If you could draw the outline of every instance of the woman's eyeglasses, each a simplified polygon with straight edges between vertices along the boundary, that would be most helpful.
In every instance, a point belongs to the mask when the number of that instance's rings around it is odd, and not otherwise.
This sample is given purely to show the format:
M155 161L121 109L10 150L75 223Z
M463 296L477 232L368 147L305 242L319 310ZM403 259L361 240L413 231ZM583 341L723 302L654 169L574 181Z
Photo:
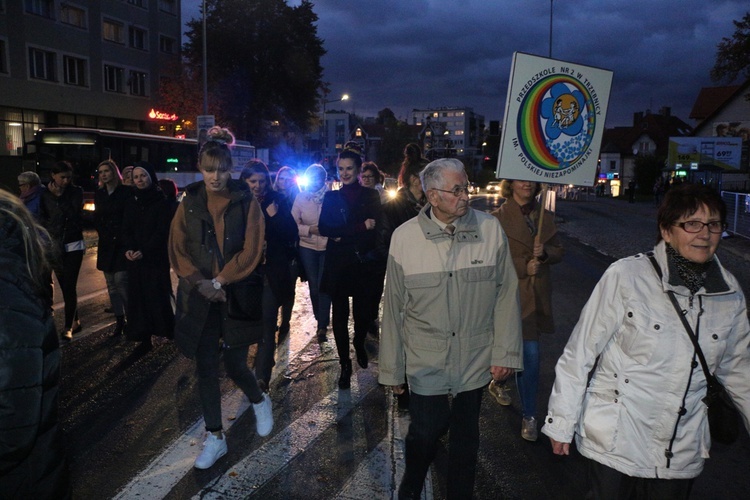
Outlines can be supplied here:
M704 227L707 227L710 233L719 234L723 233L727 226L726 224L719 221L713 221L706 223L696 220L692 220L673 224L676 226L680 227L685 231L689 233L698 233L702 231Z

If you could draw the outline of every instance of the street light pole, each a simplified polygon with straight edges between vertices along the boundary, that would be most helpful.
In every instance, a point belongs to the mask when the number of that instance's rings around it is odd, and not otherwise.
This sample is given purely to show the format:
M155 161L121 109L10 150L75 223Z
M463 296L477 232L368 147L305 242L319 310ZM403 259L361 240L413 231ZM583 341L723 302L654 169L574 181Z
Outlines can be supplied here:
M202 40L203 62L203 115L208 115L207 100L207 43L206 36L207 32L206 11L206 0L203 0L202 5Z
M326 105L334 102L345 101L349 99L349 94L343 94L341 98L330 100L326 100L324 98L322 102L323 106L323 132L322 136L323 142L323 156L326 157L328 150L328 130L326 114Z
M551 58L552 56L552 46L553 24L553 0L550 0L550 18L549 39L549 53L548 57Z

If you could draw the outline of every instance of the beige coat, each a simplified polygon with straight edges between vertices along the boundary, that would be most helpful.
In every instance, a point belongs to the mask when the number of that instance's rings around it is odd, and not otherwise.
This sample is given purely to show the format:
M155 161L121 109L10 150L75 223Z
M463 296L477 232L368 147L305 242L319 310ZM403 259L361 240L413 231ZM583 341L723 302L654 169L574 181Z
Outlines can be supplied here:
M522 331L524 340L539 340L540 333L554 333L551 299L550 265L560 262L564 252L558 238L553 212L546 212L543 221L540 241L544 244L546 256L541 262L538 272L533 278L527 274L527 264L533 257L534 237L531 233L518 204L513 198L509 198L493 215L498 218L507 237L515 269L518 277L522 313ZM539 214L538 210L532 213L532 218L536 224Z
M496 366L523 369L520 312L516 277L509 255L507 242L499 223L490 215L470 209L467 214L454 221L455 231L452 236L443 231L429 215L432 207L428 204L414 217L394 230L390 245L381 329L379 364L379 383L389 386L402 384L406 376L411 392L425 396L462 393L485 386L491 381L490 368Z

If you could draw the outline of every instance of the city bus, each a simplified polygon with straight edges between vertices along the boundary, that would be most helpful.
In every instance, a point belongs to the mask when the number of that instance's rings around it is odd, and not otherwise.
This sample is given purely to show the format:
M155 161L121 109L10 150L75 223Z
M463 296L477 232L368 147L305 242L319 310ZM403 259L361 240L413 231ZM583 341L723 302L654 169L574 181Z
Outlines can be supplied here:
M44 181L48 179L50 168L55 162L64 160L70 162L74 168L74 182L83 188L85 193L92 193L96 190L98 181L96 170L99 163L104 160L111 159L115 161L120 169L144 161L153 165L159 178L168 178L174 180L180 190L192 182L201 180L201 176L197 169L197 140L117 131L80 128L44 128L37 131L33 140L27 142L24 146L24 169L36 171ZM234 163L233 173L236 178L246 162L255 157L255 147L244 141L237 141L232 147Z

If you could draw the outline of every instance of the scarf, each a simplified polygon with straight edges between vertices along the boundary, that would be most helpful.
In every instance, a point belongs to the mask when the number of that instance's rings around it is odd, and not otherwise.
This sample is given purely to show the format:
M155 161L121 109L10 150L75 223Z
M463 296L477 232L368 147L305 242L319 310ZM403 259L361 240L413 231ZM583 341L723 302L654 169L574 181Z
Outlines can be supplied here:
M43 186L40 185L36 185L31 188L24 193L20 194L20 199L25 203L27 203L27 200L33 199L34 197L38 195Z
M328 190L328 186L324 183L320 189L316 191L307 193L308 199L318 205L321 205L325 194Z
M668 260L675 268L679 277L690 291L693 295L703 286L707 276L707 272L713 261L709 261L701 264L690 261L682 256L672 247L666 243L666 252Z

